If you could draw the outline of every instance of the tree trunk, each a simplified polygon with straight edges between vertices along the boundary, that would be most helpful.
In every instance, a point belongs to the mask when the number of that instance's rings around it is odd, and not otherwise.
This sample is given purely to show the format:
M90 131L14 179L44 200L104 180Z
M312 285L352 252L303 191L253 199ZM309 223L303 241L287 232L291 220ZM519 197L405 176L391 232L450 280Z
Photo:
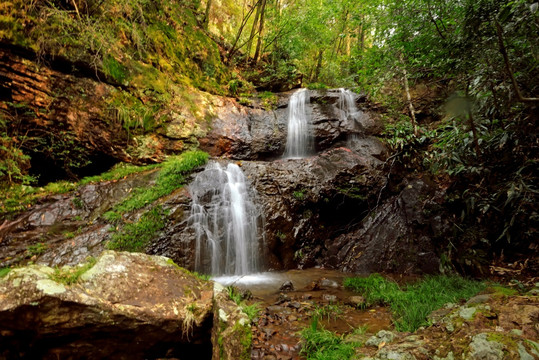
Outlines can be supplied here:
M206 31L208 30L209 26L209 19L212 2L212 0L207 0L205 11L204 21L203 26Z
M255 65L257 64L259 60L261 55L262 43L263 36L264 20L266 1L267 0L262 0L259 23L258 40L257 45L254 57L254 61Z
M248 40L247 45L245 62L248 63L250 56L252 45L252 41L254 38L256 34L256 28L259 21L260 11L261 7L259 2L257 8L251 30L251 33Z
M408 79L404 61L401 54L401 59L404 83L406 95L411 119L414 133L414 135L418 136L418 131L415 113L415 110L412 101L410 92L409 87Z
M313 82L317 82L320 74L322 64L323 56L323 50L320 50L318 55L317 64L314 73Z

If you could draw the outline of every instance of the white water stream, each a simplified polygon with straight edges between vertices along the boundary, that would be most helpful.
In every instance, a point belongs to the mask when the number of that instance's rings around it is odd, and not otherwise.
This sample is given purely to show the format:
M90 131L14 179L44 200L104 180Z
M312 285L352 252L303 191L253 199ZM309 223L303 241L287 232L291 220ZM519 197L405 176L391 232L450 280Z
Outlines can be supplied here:
M196 176L195 180L189 185L190 192L192 196L192 206L189 221L195 232L196 240L195 270L199 272L214 275L240 275L249 274L259 271L259 226L262 218L259 209L253 201L254 192L250 189L246 178L238 165L230 163L225 167L216 162L209 164L205 170Z
M307 89L300 89L291 96L289 102L288 125L287 141L285 149L284 158L303 158L311 155L314 151L314 139L309 108L309 94Z

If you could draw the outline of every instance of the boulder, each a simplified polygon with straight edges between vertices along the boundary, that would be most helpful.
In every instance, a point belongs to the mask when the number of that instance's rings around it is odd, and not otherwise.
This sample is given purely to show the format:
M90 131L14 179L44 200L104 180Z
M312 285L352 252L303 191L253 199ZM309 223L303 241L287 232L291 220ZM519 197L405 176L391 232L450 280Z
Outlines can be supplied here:
M212 283L195 277L166 258L134 253L105 251L98 259L76 269L63 268L59 269L36 265L11 270L7 276L0 280L0 346L2 357L7 359L22 358L36 358L45 359L72 358L73 354L78 358L107 359L137 359L163 357L188 357L211 358L212 301L213 295Z

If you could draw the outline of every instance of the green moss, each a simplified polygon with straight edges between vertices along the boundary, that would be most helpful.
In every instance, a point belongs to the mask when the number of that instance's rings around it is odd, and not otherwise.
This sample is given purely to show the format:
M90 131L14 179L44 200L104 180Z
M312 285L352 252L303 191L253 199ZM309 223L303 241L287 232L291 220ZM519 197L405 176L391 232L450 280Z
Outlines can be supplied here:
M278 101L278 97L273 93L266 91L264 92L263 92L258 95L259 97L262 101L262 106L267 110L272 110L276 108L277 106Z
M127 224L118 232L113 235L110 242L107 244L107 248L112 250L136 252L140 252L144 250L150 241L166 224L166 211L160 206L156 206L144 214L142 216L137 222Z
M300 201L305 199L305 191L303 190L293 191L293 197Z
M161 170L154 186L143 188L137 188L129 198L114 206L113 211L120 214L139 209L145 206L183 186L185 182L185 176L198 167L206 163L209 156L207 153L200 151L188 151L179 156L171 157L162 165Z
M233 329L235 336L239 337L239 341L241 345L242 350L238 359L247 360L251 359L251 355L252 335L251 329L249 325L243 325L238 322L234 325Z

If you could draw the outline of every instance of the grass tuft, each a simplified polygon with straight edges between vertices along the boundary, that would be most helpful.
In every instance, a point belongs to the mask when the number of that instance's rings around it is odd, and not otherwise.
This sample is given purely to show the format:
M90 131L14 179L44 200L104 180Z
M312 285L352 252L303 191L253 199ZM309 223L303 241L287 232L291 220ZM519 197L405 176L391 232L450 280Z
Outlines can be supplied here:
M80 266L76 267L68 267L56 268L53 274L51 275L51 279L59 283L67 285L71 285L77 282L80 278L80 276L86 272L94 266L97 260L93 257L89 257L86 263Z
M305 356L309 360L339 360L348 359L355 354L355 349L359 344L344 342L343 337L322 328L318 323L318 318L314 316L309 327L304 328L300 333L302 340L302 345L301 354Z
M388 280L376 273L366 278L345 278L344 286L360 293L364 296L368 305L379 304L389 305L394 315L395 328L399 331L407 331L412 332L427 324L426 317L433 311L450 302L454 303L471 297L487 287L484 283L467 279L457 276L448 276L440 275L427 277L421 281L407 286L405 290L401 290L395 282Z

